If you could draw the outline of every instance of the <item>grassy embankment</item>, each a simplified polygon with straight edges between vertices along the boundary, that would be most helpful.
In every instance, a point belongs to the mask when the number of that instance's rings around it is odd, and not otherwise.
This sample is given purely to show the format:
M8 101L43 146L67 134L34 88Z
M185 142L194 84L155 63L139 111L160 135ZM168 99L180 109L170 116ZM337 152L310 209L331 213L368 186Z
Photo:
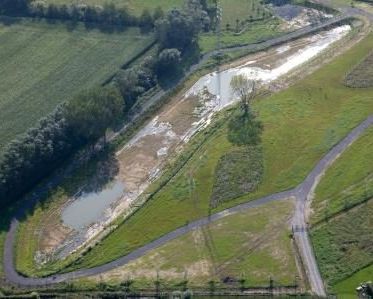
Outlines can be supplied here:
M373 167L372 161L373 157L373 128L371 128L343 154L327 172L316 190L315 197L312 206L314 213L311 219L313 223L317 223L312 230L312 237L321 271L324 278L331 289L341 295L355 295L355 288L362 282L372 280L373 246L373 224L372 220L373 206Z
M122 64L129 60L153 41L152 35L141 35L138 29L132 28L124 31L107 34L94 30L87 30L79 23L75 29L67 28L66 24L49 24L45 22L22 19L12 19L13 23L8 25L0 24L0 73L2 74L0 84L0 137L0 154L3 147L17 135L23 133L41 118L49 113L60 103L67 100L81 90L103 82L119 69Z
M350 89L342 84L343 76L370 51L373 45L373 36L369 35L366 39L343 55L287 90L257 102L255 108L264 126L263 141L264 174L262 182L256 191L228 202L218 207L218 210L271 193L291 188L299 184L323 155L355 126L373 112L373 104L371 100L372 89ZM182 170L143 207L71 268L91 267L115 259L179 226L183 225L189 221L204 216L208 213L216 166L220 157L235 148L227 141L227 128L223 126L198 149ZM198 195L198 202L190 194L189 184L191 175L195 182L194 193Z
M222 280L228 277L234 281L232 285L243 286L268 286L270 276L274 279L277 284L286 285L292 285L297 274L297 270L290 240L288 221L293 211L293 202L287 201L270 203L260 207L228 216L203 228L176 239L157 249L151 251L143 257L127 265L109 272L99 277L94 277L92 281L104 281L110 284L118 284L129 278L133 280L135 285L146 285L152 287L157 276L157 269L159 273L159 278L166 286L175 285L187 279L188 286L208 287L209 281L215 281L217 285L223 284ZM239 284L239 279L244 280Z

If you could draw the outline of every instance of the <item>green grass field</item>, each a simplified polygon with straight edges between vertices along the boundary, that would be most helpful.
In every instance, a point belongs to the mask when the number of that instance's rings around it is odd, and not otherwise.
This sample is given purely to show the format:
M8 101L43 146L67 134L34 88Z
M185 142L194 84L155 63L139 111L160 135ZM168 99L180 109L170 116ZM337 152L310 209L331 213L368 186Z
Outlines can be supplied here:
M104 274L101 278L105 281L118 284L124 281L129 276L134 280L147 281L151 284L158 268L160 280L177 283L183 281L187 272L188 285L207 287L209 281L214 280L219 285L223 285L222 280L227 277L237 281L233 284L239 286L237 280L244 279L244 286L265 286L269 284L269 277L273 278L278 284L287 285L292 285L298 272L296 266L290 239L288 221L292 214L294 202L286 201L272 203L236 214L228 216L203 228L176 239L157 249L150 252L143 257L127 265Z
M373 45L373 36L371 35L357 46L312 75L284 91L256 103L255 107L264 125L263 141L264 171L263 181L255 192L228 202L218 208L220 209L253 199L268 194L291 188L299 184L321 157L346 134L373 111L373 103L371 99L372 89L356 90L345 87L342 83L343 75L356 64L369 52ZM91 267L117 258L171 230L208 213L211 193L215 175L215 168L221 156L232 149L232 145L228 142L225 126L214 134L193 156L183 169L137 213L106 238L101 244L92 250L72 268ZM195 181L195 192L198 196L198 201L191 197L189 185L191 172Z
M49 113L60 103L67 100L81 90L103 82L118 70L122 64L134 57L141 50L152 42L152 36L146 35L141 35L138 29L129 29L123 32L107 34L94 30L87 30L81 25L74 29L68 28L63 24L51 24L23 19L13 19L14 24L8 25L0 24L0 71L1 75L0 86L0 154L3 147L17 135L24 132L30 127L34 126L39 119Z
M311 230L311 236L320 270L327 285L332 286L348 278L363 268L373 264L373 226L372 222L373 204L373 200L371 200L351 210L322 224ZM365 276L363 280L371 280L373 277Z
M338 283L334 286L333 286L332 290L338 294L338 298L345 299L355 299L356 297L356 293L355 289L363 282L372 281L373 275L373 264L369 266L353 274L353 275L346 279Z
M352 206L362 202L373 197L373 165L371 162L373 159L373 128L371 128L350 147L327 171L315 191L315 197L312 203L313 214L311 219L312 223L321 221Z
M240 34L236 35L230 31L223 31L221 38L221 47L229 47L249 44L262 41L280 35L284 33L279 26L280 24L278 19L267 19L269 20L258 21L252 22L250 26L244 31ZM216 34L212 33L204 33L200 35L199 42L200 47L202 52L208 52L216 49L217 39Z
M220 6L222 9L222 24L221 47L229 47L248 44L261 41L279 35L284 32L280 28L280 20L275 18L271 18L270 12L261 5L259 0L220 0ZM199 43L202 52L208 52L213 50L216 48L217 38L215 33L209 32L200 35ZM239 21L239 25L236 29L238 20ZM253 22L246 22L251 20Z

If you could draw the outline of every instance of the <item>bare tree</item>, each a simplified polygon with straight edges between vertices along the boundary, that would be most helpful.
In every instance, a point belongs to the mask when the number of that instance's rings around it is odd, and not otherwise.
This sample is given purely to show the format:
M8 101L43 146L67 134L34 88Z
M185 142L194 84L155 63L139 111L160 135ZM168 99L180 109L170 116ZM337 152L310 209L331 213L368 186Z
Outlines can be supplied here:
M256 81L248 78L244 75L240 75L234 76L231 80L230 85L233 92L233 95L239 98L241 103L242 110L243 110L245 115L248 115L250 111L250 106L253 100L256 95L257 90Z

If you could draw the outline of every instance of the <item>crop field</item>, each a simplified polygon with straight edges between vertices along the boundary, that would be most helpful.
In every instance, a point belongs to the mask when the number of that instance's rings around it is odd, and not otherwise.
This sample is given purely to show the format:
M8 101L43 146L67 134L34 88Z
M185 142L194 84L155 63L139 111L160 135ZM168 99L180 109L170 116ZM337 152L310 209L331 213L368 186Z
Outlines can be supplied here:
M269 284L269 277L273 278L277 284L286 285L292 285L298 272L296 266L291 243L288 221L292 215L293 207L293 201L281 201L267 204L263 206L226 217L203 228L176 239L161 247L150 252L145 256L124 266L101 275L100 279L104 281L120 283L129 277L136 282L137 280L151 284L156 276L157 268L159 272L159 279L170 284L188 280L188 285L207 287L209 282L213 280L219 285L228 277L233 280L233 284L240 286L238 281L243 280L244 286L265 286Z
M372 89L350 89L342 84L343 75L369 53L373 45L373 36L371 35L343 55L285 91L279 93L257 102L255 108L264 126L262 139L264 166L264 173L262 181L257 190L249 194L224 202L214 211L269 194L294 187L301 182L320 158L334 145L354 127L373 112L373 105L371 98ZM126 254L132 250L172 230L209 213L209 205L218 161L226 153L234 148L227 139L227 129L225 125L212 135L194 154L188 162L167 185L162 188L150 201L75 264L72 268L90 267L107 262ZM190 186L191 177L194 178L193 193Z
M373 226L372 222L373 204L373 199L359 206L312 229L311 234L314 247L320 270L327 285L332 286L339 282L344 280L363 268L367 267L373 263ZM363 280L371 280L372 277L366 276Z
M81 90L103 82L119 69L121 65L132 58L153 41L153 37L149 35L141 35L138 29L129 29L122 32L104 33L94 30L87 30L81 24L74 28L69 28L64 24L49 24L44 22L21 19L7 20L10 24L0 23L0 71L1 75L0 86L0 154L3 147L17 135L24 132L31 127L42 117L48 114L60 103L67 100Z
M355 205L360 203L373 197L373 165L371 162L373 159L373 129L370 129L361 137L328 169L320 183L316 189L315 193L315 197L312 203L312 209L313 213L311 219L312 223L319 222Z

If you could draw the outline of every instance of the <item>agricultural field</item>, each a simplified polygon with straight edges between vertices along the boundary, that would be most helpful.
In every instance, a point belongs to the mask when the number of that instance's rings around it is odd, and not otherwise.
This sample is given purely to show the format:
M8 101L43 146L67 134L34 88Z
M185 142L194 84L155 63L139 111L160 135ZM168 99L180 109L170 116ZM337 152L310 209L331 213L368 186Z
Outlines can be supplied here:
M212 212L269 194L294 187L302 181L316 163L325 153L354 127L373 112L373 105L371 98L372 89L350 89L343 84L343 75L368 54L373 45L373 36L370 35L359 44L335 60L288 89L256 102L254 107L264 127L262 140L264 171L262 181L255 191L223 203ZM220 158L237 147L228 142L228 127L224 124L215 128L212 134L200 133L198 138L208 137L197 149L182 169L143 207L71 267L70 270L85 267L92 267L113 260L158 237L197 218L205 216L209 213L211 196Z
M235 214L227 217L170 242L157 249L151 251L147 255L124 266L106 273L93 279L117 284L122 282L130 277L134 282L140 281L144 284L151 285L157 276L157 269L160 281L169 285L180 283L186 279L189 286L208 287L209 281L215 281L217 285L222 285L224 280L228 277L232 280L232 285L243 286L265 286L269 284L269 277L273 278L276 284L285 285L293 285L298 272L296 267L294 254L291 242L288 222L292 215L293 209L293 201L287 201L270 203L260 207Z
M0 136L0 153L5 145L17 136L36 124L38 120L52 111L58 104L67 100L81 90L102 83L118 70L125 63L135 56L153 41L152 35L141 35L139 29L131 28L122 32L104 33L97 30L88 30L80 23L74 28L70 28L65 24L60 23L50 24L46 22L23 19L3 19L0 23L0 73L2 74L0 84Z

